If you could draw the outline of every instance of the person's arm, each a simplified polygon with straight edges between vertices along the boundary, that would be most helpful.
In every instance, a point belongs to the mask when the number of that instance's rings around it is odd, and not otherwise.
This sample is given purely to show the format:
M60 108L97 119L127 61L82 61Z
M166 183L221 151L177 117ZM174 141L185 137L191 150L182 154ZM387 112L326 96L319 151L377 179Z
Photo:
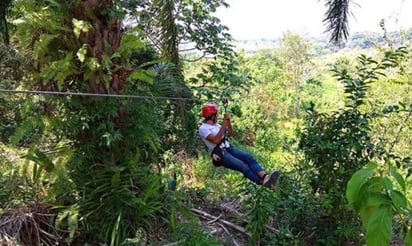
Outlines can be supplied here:
M219 144L224 136L225 130L225 129L227 126L229 130L232 127L229 127L230 123L230 120L223 120L223 121L220 128L218 133L216 135L210 134L207 136L207 140L215 144Z
M232 126L231 123L230 116L227 114L225 114L224 117L224 121L226 121L227 122L228 136L233 136L234 131ZM223 123L222 124L223 126Z

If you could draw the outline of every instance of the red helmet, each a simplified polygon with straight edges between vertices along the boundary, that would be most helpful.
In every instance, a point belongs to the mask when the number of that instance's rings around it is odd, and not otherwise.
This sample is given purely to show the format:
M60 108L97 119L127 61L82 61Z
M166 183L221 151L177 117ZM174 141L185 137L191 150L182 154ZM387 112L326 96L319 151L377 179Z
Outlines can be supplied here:
M202 116L206 118L210 117L214 114L218 112L218 108L216 104L210 104L212 103L208 104L207 104L202 107Z

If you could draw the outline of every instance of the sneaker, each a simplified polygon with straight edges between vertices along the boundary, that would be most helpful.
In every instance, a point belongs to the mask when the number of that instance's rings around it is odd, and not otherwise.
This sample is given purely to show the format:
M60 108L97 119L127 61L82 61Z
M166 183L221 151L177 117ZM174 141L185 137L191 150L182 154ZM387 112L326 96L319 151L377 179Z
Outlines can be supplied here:
M279 176L279 172L277 171L275 171L271 173L267 175L266 175L263 181L263 186L264 186L268 188L272 189L276 188L277 182Z

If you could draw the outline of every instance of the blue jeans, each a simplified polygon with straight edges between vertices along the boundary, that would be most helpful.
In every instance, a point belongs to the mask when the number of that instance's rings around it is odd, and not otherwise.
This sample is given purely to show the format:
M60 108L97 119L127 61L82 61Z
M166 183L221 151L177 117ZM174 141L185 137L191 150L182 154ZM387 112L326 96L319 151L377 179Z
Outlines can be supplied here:
M241 172L246 177L257 184L262 184L262 180L257 173L264 170L263 169L254 157L250 154L235 148L231 147L224 151L224 155L222 165L227 168Z

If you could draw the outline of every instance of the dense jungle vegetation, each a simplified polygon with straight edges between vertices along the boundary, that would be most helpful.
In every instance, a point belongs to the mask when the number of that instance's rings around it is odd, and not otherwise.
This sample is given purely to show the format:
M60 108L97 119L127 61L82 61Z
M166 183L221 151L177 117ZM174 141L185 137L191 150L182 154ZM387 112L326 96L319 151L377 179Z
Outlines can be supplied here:
M236 51L229 31L213 14L217 8L227 5L222 1L129 0L125 1L97 0L1 0L0 5L0 197L0 241L2 245L363 245L412 245L412 188L412 98L411 29L388 35L383 24L380 42L357 38L360 46L350 46L349 52L338 52L329 48L316 46L296 33L286 32L277 46L250 54ZM228 109L236 132L231 139L232 144L253 154L267 170L280 170L281 178L275 191L253 184L238 173L213 166L209 154L197 135L201 106L207 102L218 103L223 114L222 98L229 99ZM340 19L330 15L331 42L344 42L348 35ZM345 1L325 1L335 15L346 8L332 3Z

